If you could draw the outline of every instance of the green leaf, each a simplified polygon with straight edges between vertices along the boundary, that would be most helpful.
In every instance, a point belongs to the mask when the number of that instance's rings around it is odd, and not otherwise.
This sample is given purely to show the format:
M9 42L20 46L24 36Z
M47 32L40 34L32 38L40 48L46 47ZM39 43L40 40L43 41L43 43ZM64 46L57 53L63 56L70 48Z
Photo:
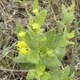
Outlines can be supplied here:
M70 13L74 14L75 8L75 1L73 0L71 5L68 9Z
M51 80L61 80L62 70L58 70L57 69L53 70L51 73L50 71L51 76Z
M63 39L66 39L67 41L67 35L68 31L67 33L67 27L65 26L63 33L63 37L62 35Z
M63 22L59 21L57 21L56 24L58 28L58 32L62 33L64 28L65 28L65 24Z
M62 34L60 33L58 34L56 34L55 39L52 45L52 48L55 49L59 47L61 46L59 46L62 40Z
M45 70L45 66L41 60L40 60L36 67L36 70L42 72L46 71Z
M68 65L67 67L65 67L64 71L62 73L61 80L68 80L69 75L70 71L70 69Z
M71 24L74 18L74 14L72 12L68 12L68 10L62 3L62 22L67 25Z
M45 50L46 48L50 48L52 44L52 43L54 40L55 35L55 31L53 29L49 31L46 33L46 36L47 40L43 43L42 43L40 48L41 50Z
M57 68L61 66L61 62L60 62L55 54L52 55L54 56L47 57L43 57L43 61L46 66L47 67L51 69L53 69Z
M32 15L28 13L29 17L29 26L33 26L32 25L34 22Z
M27 63L20 63L21 67L21 69L26 70L31 70L35 68L35 64Z
M34 23L34 19L32 15L26 10L27 13L29 17L29 23L28 28L31 32L32 30L32 24Z
M36 66L37 75L40 76L42 76L44 72L46 67L45 66L41 60L40 60L38 64Z
M27 63L27 61L26 56L19 55L12 60L19 63Z
M42 35L39 35L37 40L40 42L46 41L46 37L45 34L40 34Z
M67 43L68 41L66 37L67 33L66 35L66 31L62 34L64 35L60 34L62 33L56 34L55 40L52 45L53 50L54 49L64 47L68 45L70 43Z
M59 48L55 49L55 52L54 52L57 56L60 61L62 61L63 58L66 53L66 49L64 48Z
M26 58L28 62L35 64L38 64L39 60L39 55L38 51L34 50L32 50L31 53L27 54Z
M20 31L24 31L23 26L18 23L16 25L16 32L19 33Z
M33 10L37 10L35 9L39 10L38 1L39 0L34 0L33 6Z
M39 14L40 15L36 16L36 18L35 22L39 24L40 26L41 28L43 24L44 24L45 20L45 19L47 12L46 10L42 10Z
M51 77L49 73L48 72L44 72L44 73L41 78L41 80L51 80Z
M29 71L26 77L26 80L33 80L35 77L35 72L31 71Z
M74 18L74 15L70 13L66 13L66 14L63 18L63 20L62 20L64 24L68 25L71 24Z
M65 5L63 3L62 6L62 16L65 16L67 12L67 9Z
M28 31L27 32L25 38L25 40L28 46L32 49L34 49L36 46L36 41L34 40L32 32Z
M68 40L69 39L70 39L74 37L75 36L75 32L74 29L71 33L67 33Z

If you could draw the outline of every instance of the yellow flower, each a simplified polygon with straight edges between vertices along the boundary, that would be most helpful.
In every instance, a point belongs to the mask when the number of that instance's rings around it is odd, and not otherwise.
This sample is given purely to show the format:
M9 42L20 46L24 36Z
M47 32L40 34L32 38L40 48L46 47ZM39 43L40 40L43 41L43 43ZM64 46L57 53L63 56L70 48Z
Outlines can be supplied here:
M34 30L38 30L40 27L41 26L37 23L33 23L35 24L32 24L32 29Z
M16 46L20 48L22 47L26 47L27 45L25 41L18 41L17 45Z
M34 9L32 12L36 15L39 15L38 9Z
M27 47L21 47L23 48L19 48L19 53L22 55L26 55L28 51L29 50L25 48Z
M49 55L53 54L53 50L48 50L47 53Z
M26 33L27 32L22 31L18 33L18 37L24 37Z

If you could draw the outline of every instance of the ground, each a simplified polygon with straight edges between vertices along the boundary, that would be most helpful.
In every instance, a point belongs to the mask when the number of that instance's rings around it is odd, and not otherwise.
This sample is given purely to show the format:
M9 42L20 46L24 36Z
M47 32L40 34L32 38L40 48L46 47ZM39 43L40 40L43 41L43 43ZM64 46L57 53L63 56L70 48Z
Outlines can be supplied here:
M28 22L28 16L26 12L26 8L31 14L32 9L31 5L33 2L33 0L24 0L27 1L25 4L21 4L15 0L0 0L0 80L25 80L25 77L26 71L20 70L20 64L16 63L15 63L12 61L15 56L17 56L17 53L14 46L16 41L17 41L15 26L17 22L21 24L24 28L27 28ZM60 20L61 18L61 5L62 3L66 5L66 6L70 6L72 2L72 0L56 0L52 1L51 5L50 6L48 0L39 0L40 9L46 9L48 12L45 23L43 27L44 27L45 31L49 31L48 30L55 27L56 26L55 21L56 23L54 16L55 13L57 20ZM73 52L74 54L75 52L75 63L74 61L75 65L75 69L74 71L78 72L80 70L79 66L80 68L80 45L79 47L80 43L80 36L79 38L80 34L80 0L75 0L76 6L75 11L75 15L74 13L76 20L77 23L73 22L72 28L70 29L75 29L76 33L75 38L75 48L72 48ZM69 65L68 61L70 57L70 55L66 55L67 57L66 59L66 57L62 60L64 60L64 64L65 64ZM76 80L80 80L79 75L76 74ZM66 54L69 54L69 50L68 53ZM54 9L54 13L53 11Z

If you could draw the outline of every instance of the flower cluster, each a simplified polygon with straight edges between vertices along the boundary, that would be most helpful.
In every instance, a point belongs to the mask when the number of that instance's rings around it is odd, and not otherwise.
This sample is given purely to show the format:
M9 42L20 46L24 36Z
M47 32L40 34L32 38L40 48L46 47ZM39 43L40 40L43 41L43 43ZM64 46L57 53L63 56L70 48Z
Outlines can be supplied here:
M33 25L32 23L32 29L36 32L40 30L40 25L38 23L34 23Z
M22 55L26 55L28 51L28 47L26 42L24 41L26 40L20 40L22 41L18 41L18 43L16 45L20 54ZM18 33L18 37L23 39L24 38L26 33L23 31L22 31Z
M24 37L26 33L24 31L20 31L22 32L18 33L18 37Z
M37 16L39 15L38 9L34 9L32 12Z

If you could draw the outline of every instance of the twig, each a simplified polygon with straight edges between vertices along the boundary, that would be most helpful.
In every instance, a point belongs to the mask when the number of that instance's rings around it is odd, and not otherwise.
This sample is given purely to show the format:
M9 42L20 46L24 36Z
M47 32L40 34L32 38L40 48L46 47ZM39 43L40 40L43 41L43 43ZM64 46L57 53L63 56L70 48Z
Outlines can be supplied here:
M29 70L16 70L7 69L0 67L0 70L11 72L29 72L29 71ZM34 70L30 70L31 72L32 71Z

